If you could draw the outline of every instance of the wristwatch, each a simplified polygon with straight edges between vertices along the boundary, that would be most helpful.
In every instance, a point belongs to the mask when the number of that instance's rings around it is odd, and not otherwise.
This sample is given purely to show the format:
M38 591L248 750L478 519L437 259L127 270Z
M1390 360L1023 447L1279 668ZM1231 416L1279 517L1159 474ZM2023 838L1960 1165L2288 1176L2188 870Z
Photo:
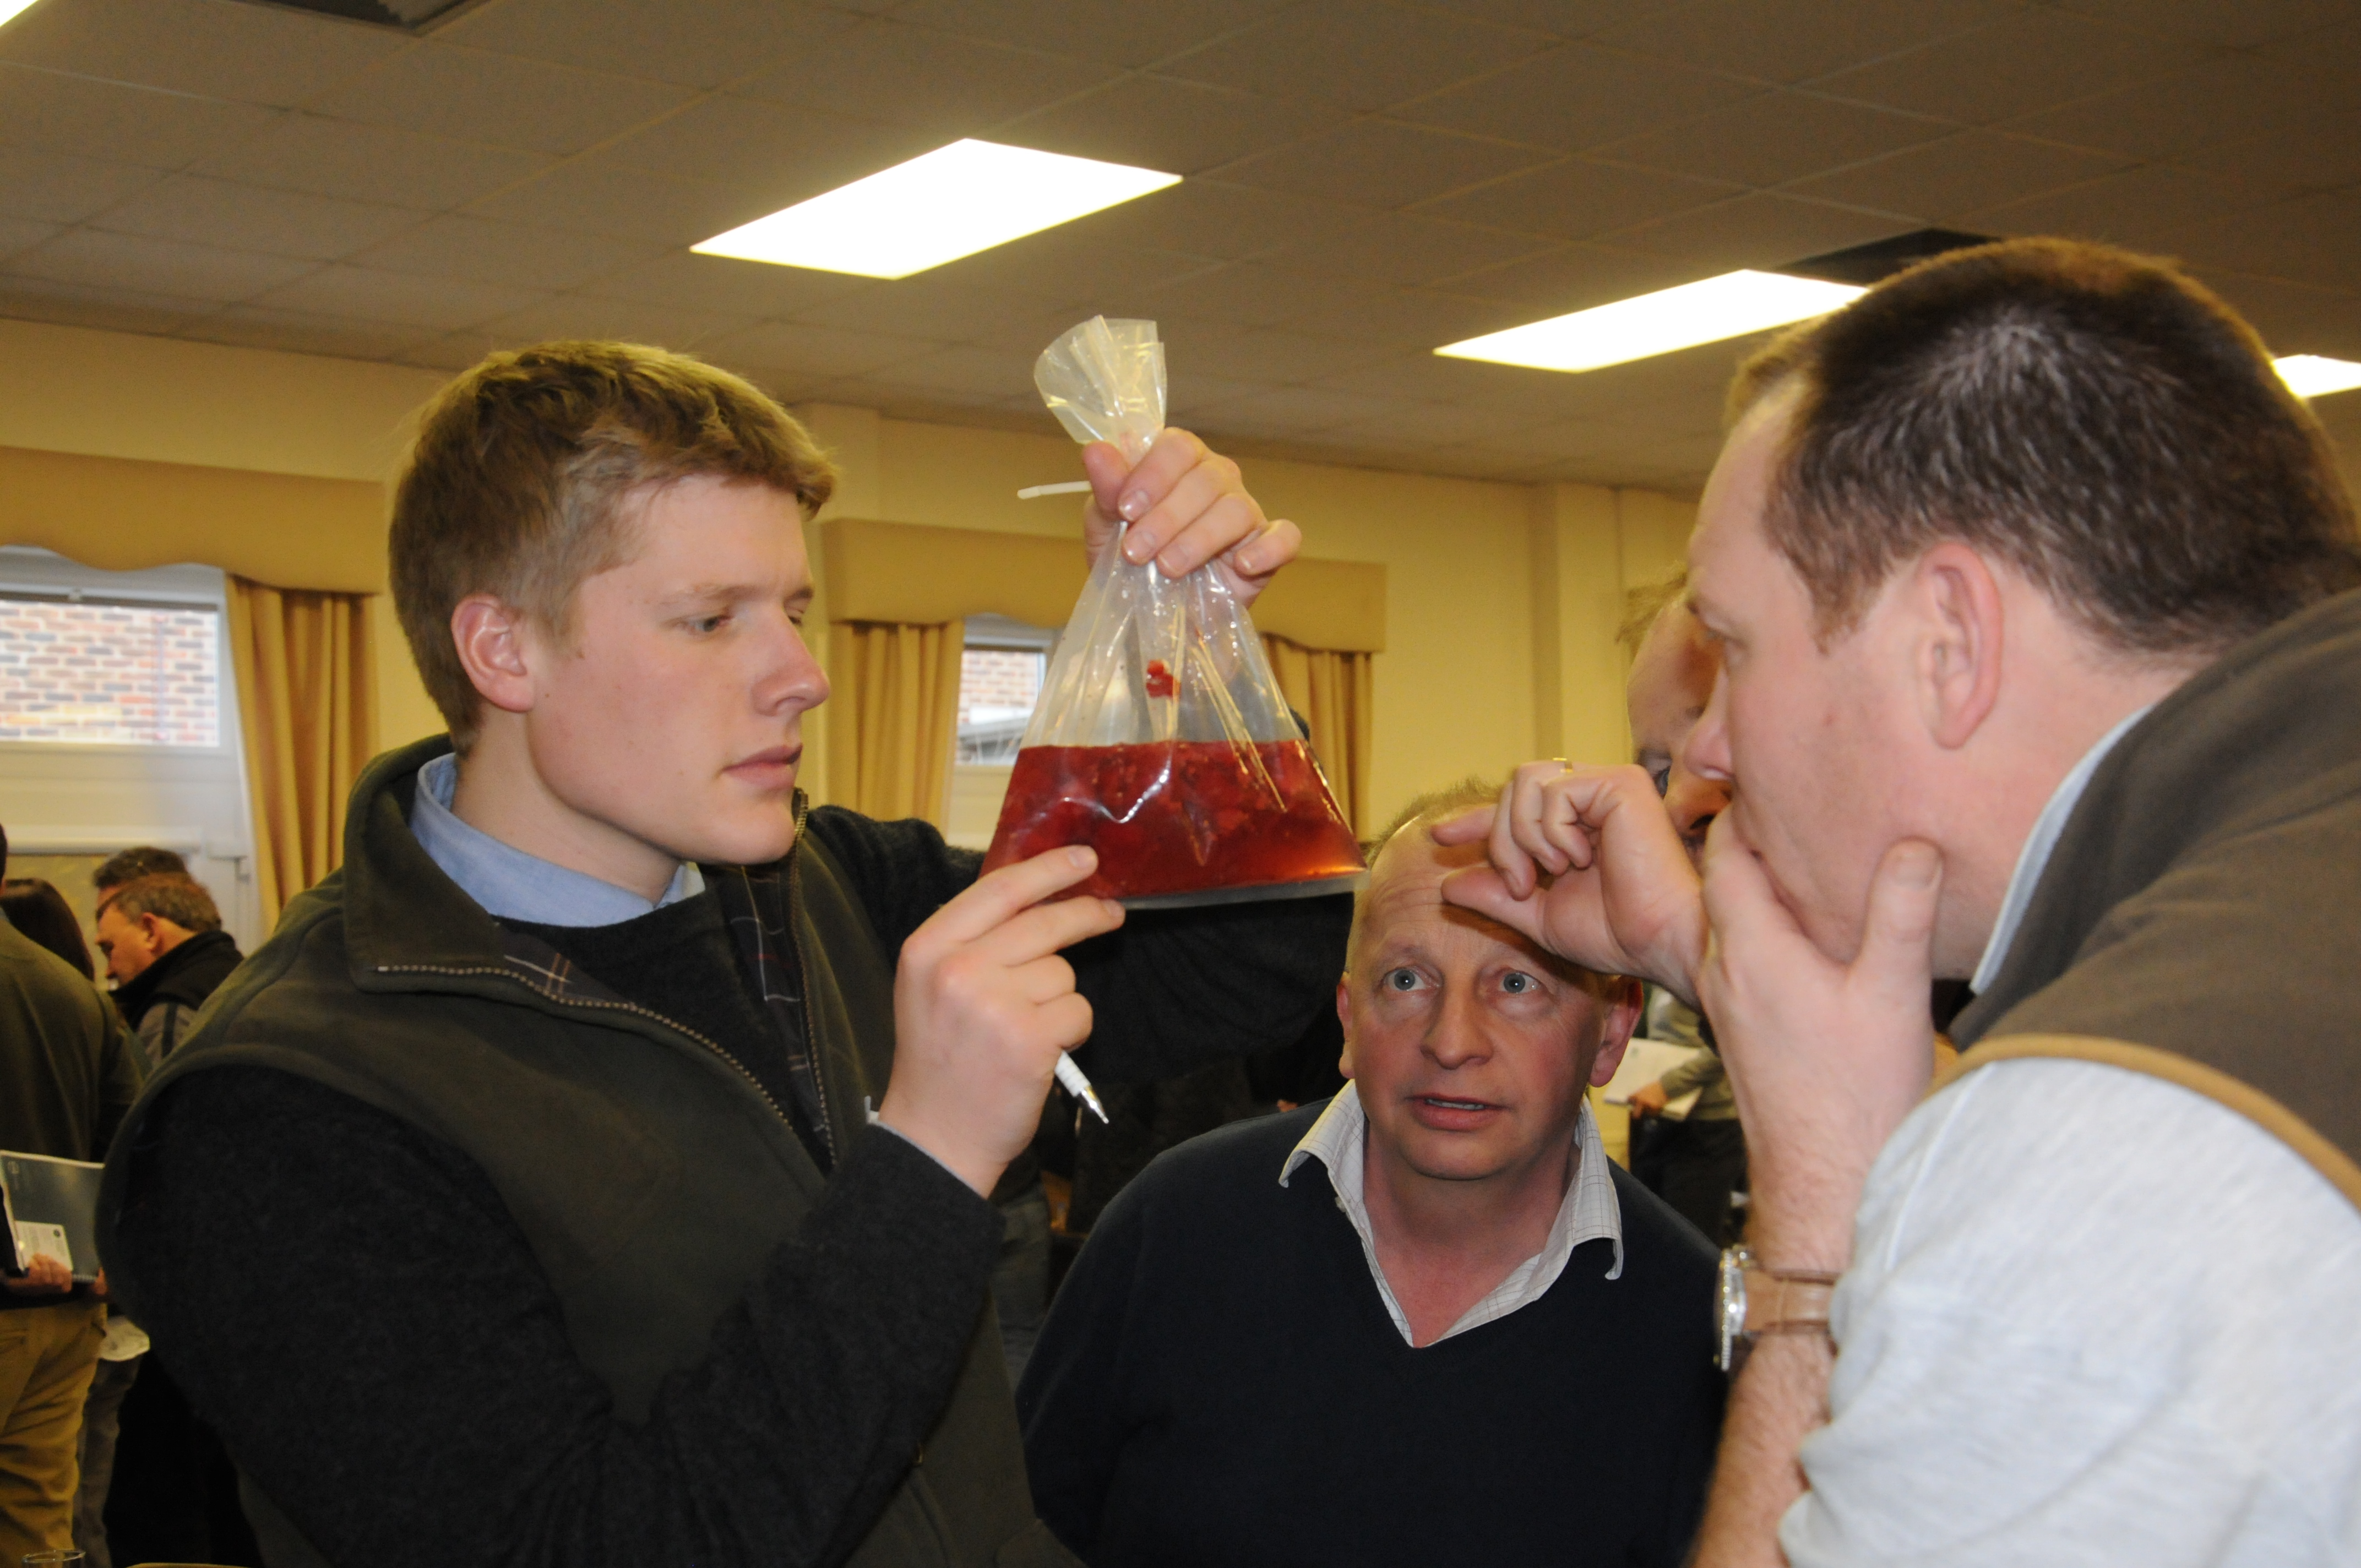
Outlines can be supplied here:
M1740 1349L1763 1334L1829 1333L1829 1301L1839 1276L1833 1273L1763 1269L1749 1248L1741 1244L1723 1250L1719 1266L1719 1365L1724 1373L1734 1371L1741 1358Z

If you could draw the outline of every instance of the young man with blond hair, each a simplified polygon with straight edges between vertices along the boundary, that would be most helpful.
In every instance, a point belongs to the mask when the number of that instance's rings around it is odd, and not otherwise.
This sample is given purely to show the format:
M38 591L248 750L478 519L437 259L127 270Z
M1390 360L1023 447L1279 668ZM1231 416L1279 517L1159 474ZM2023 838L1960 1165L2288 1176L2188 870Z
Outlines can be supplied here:
M1064 1558L1033 1519L987 1289L1003 1223L985 1194L1034 1132L1059 1051L1112 1034L1102 1070L1137 1076L1292 1037L1334 971L1345 917L1333 899L1125 920L1112 903L1054 897L1089 873L1089 852L1060 850L987 876L928 825L805 808L796 787L804 718L829 688L799 630L813 592L801 525L829 495L833 475L799 425L752 385L686 357L618 344L557 344L491 356L433 402L394 501L391 577L404 630L452 734L378 758L354 792L342 872L300 900L149 1091L110 1169L104 1223L117 1284L245 1474L247 1506L271 1563L1049 1563ZM1170 431L1130 473L1111 448L1087 450L1093 542L1132 519L1123 547L1178 573L1213 561L1249 598L1297 546L1291 525L1266 523L1227 462Z
M1434 845L1424 827L1495 793L1473 782L1415 802L1384 837L1354 921L1350 970L1335 990L1350 1083L1330 1101L1211 1133L1162 1155L1109 1206L1062 1288L1018 1394L1037 1506L1061 1540L1097 1567L1484 1564L1678 1568L1697 1526L1722 1399L1706 1312L1714 1255L1704 1238L1606 1157L1584 1090L1612 1076L1638 1014L1637 984L1565 964L1515 931L1444 904L1442 883L1482 853Z

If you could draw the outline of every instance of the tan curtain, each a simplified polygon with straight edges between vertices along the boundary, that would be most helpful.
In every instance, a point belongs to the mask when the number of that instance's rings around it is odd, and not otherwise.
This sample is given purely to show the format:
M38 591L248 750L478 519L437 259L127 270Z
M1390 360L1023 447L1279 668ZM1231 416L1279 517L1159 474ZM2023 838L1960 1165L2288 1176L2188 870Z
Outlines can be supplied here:
M947 823L948 789L956 729L964 632L963 619L928 625L840 620L829 628L831 697L828 706L829 799L884 821L921 817L941 827Z
M1373 757L1373 665L1370 652L1306 649L1283 637L1266 634L1262 640L1281 689L1290 706L1309 722L1311 744L1355 833L1365 835L1375 828L1368 819L1369 774Z
M376 731L374 660L368 595L278 589L233 576L227 581L231 639L254 820L256 876L265 920L274 924L285 905L340 864L348 795L373 749Z

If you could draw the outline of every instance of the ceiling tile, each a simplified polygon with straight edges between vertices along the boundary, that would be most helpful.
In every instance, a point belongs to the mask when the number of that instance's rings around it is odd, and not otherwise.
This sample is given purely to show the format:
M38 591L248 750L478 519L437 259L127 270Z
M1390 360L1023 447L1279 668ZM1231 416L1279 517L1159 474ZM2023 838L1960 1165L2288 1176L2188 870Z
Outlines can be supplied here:
M147 293L113 287L0 275L0 316L145 334L168 334L220 306L215 303Z
M214 99L276 106L298 104L376 62L412 47L412 40L394 29L368 27L273 6L222 4L217 0L75 0L35 5L0 32L0 60Z
M1427 0L1428 7L1511 27L1523 27L1565 38L1587 38L1620 23L1669 8L1670 0Z
M1534 389L1545 383L1538 373L1526 369L1440 356L1421 349L1316 377L1313 384L1389 396L1461 410L1477 421L1480 432L1510 424L1522 427L1536 420ZM1560 417L1547 412L1537 417Z
M2117 156L1982 131L1965 131L1938 141L1789 186L1788 193L1914 216L1933 225L1955 224L1967 214L2092 181L2125 167L2128 160Z
M871 19L821 42L774 70L734 85L733 93L796 107L925 128L946 140L986 133L998 123L1049 105L1112 79L1115 69L994 44L884 19Z
M1150 75L1135 75L1117 81L1086 96L1027 115L995 130L991 139L1189 176L1217 168L1243 156L1291 142L1343 123L1347 111L1312 98L1281 100Z
M1498 442L1512 434L1530 433L1559 422L1530 411L1484 408L1398 399L1396 411L1375 418L1357 419L1342 427L1338 433L1365 443L1394 446L1399 450L1411 450L1484 440Z
M1292 270L1258 262L1237 262L1203 271L1147 292L1156 314L1243 326L1268 326L1353 303L1366 303L1384 298L1388 291L1360 280Z
M2348 16L2347 19L2263 45L2258 51L2267 57L2334 67L2349 75L2361 75L2361 16Z
M119 204L94 221L97 226L118 233L139 234L251 251L322 260L340 258L419 224L423 214L412 210L248 185L198 175L175 175Z
M1056 302L1027 294L972 287L948 276L928 274L899 280L880 282L798 309L794 321L840 330L928 338L945 343L965 343L987 323L1013 312L1028 313Z
M1694 280L1697 271L1680 258L1595 245L1577 245L1454 280L1453 292L1509 305L1507 325L1585 308Z
M541 291L481 282L427 277L339 263L326 266L254 302L267 306L451 332L518 313L546 296Z
M313 262L179 241L76 229L9 260L8 269L18 274L92 286L111 287L187 300L225 302L247 298L312 271Z
M2213 218L2181 234L2172 248L2191 261L2274 279L2351 291L2356 286L2356 272L2349 251L2350 240L2342 245L2323 244L2323 237L2361 236L2361 192L2346 192L2301 197Z
M0 217L0 260L28 249L63 232L63 225L38 220L15 217Z
M2361 291L2308 286L2200 267L2193 273L2220 294L2255 326L2276 354L2312 353L2361 361Z
M1202 423L1218 449L1220 433L1236 429L1262 436L1308 434L1330 430L1356 420L1400 411L1401 405L1398 400L1330 389L1281 388L1251 395L1207 409Z
M1233 258L1258 254L1324 233L1334 224L1356 222L1376 209L1296 193L1265 190L1218 180L1191 179L1139 199L1085 217L1069 227L1104 243Z
M2361 118L2347 116L2317 118L2298 129L2213 148L2180 159L2186 166L2257 187L2267 192L2292 194L2349 187L2361 182Z
M946 264L939 272L946 283L1049 302L1086 303L1113 294L1136 294L1223 265L1221 258L1108 244L1079 224L1049 230Z
M2037 7L1937 43L1816 82L1816 88L1832 94L1979 126L2005 120L2190 68L2205 58L2202 47Z
M308 106L329 116L562 155L573 153L640 125L687 101L691 90L676 85L578 70L429 40L316 99Z
M892 7L897 20L1073 58L1138 68L1204 44L1287 9L1293 0L1161 0L1149 6L1132 0L915 0Z
M1373 350L1426 349L1517 323L1525 314L1516 306L1464 293L1454 290L1398 290L1316 303L1314 308L1285 323L1298 329L1364 344Z
M701 355L727 367L750 366L802 376L832 378L863 374L936 352L949 345L915 336L846 331L818 325L770 322L719 336L699 345Z
M2023 135L2146 159L2174 159L2212 145L2352 118L2353 85L2348 80L2298 65L2226 55L2201 67L2007 122L2004 128ZM2190 112L2194 103L2205 105L2201 115Z
M1846 166L1944 136L1956 128L1948 123L1784 90L1763 94L1698 119L1598 148L1594 157L1702 178L1765 188Z
M972 397L1000 400L1032 394L1032 354L959 345L913 358L901 360L865 373L868 379L888 386L908 388L961 399Z
M775 209L775 203L734 186L658 176L625 167L607 158L593 156L565 162L546 173L472 203L468 210L477 215L582 233L683 246L697 244Z
M396 363L455 372L470 368L499 345L487 335L474 331L426 337L391 356Z
M1390 209L1425 201L1548 161L1548 153L1381 120L1363 120L1231 166L1224 177L1240 183Z
M2081 185L1963 214L1964 221L1975 231L2001 234L2058 234L2104 240L2138 248L2172 248L2180 239L2224 213L2245 214L2268 198L2270 192L2214 177L2156 164L2131 168ZM2241 264L2216 257L2232 267Z
M423 334L417 329L246 304L234 304L195 319L179 331L181 335L203 341L304 354L371 360L388 360L419 342Z
M1554 241L1540 236L1438 220L1423 215L1378 214L1354 224L1338 224L1325 235L1291 245L1263 258L1289 270L1400 287L1429 285L1557 247Z
M667 247L659 243L586 236L453 214L432 218L353 258L359 265L533 289L569 289L593 278L661 255Z
M114 83L0 62L0 143L42 148L164 169L181 168L271 124L276 112L256 106Z
M489 321L483 330L496 337L522 344L561 339L611 339L653 345L677 350L690 349L708 340L755 325L754 319L747 315L601 298L575 291L550 299L514 314Z
M1265 384L1305 382L1389 356L1395 349L1362 339L1262 328L1242 328L1213 323L1170 319L1160 321L1160 336L1167 345L1168 370L1174 387L1184 387L1201 376L1238 382Z
M1708 113L1764 91L1761 84L1675 62L1584 44L1572 44L1474 84L1439 94L1397 112L1399 118L1565 151L1581 151Z
M2298 39L2330 25L2349 20L2354 14L2350 0L2175 0L2171 5L2158 5L2153 0L2051 0L2062 9L2200 42L2246 49L2279 40Z
M1499 70L1553 47L1552 40L1523 29L1502 27L1470 18L1387 5L1378 0L1328 0L1302 7L1160 68L1168 75L1279 97L1313 96L1361 111L1379 110Z
M163 178L158 170L138 165L77 157L64 152L0 145L0 214L58 223L77 223L118 203Z
M1276 383L1269 381L1245 381L1213 376L1199 371L1170 379L1168 397L1170 422L1193 430L1197 415L1225 402L1268 389Z
M736 80L789 53L805 49L855 24L857 18L843 8L793 0L701 0L692 7L669 0L604 0L588 7L572 0L503 0L472 9L435 30L438 40L588 70L710 88Z
M1777 268L1796 260L1905 232L1909 225L1885 216L1759 192L1612 236L1617 247L1677 257L1699 278L1740 268Z
M2021 0L1915 0L1904 5L1814 0L1697 0L1608 29L1598 37L1601 43L1730 72L1787 83L1802 82L1992 22L2017 8Z
M907 126L719 94L620 140L593 156L600 165L624 166L677 178L732 185L745 192L750 216L763 214L873 173L941 145L942 137Z
M675 251L644 263L627 267L588 282L578 291L584 294L682 308L705 309L761 317L784 316L822 300L873 286L873 280L833 273Z
M1624 166L1576 159L1559 161L1421 206L1419 215L1445 218L1565 238L1584 238L1713 203L1739 193L1743 187L1733 183L1696 180Z
M195 170L260 185L436 211L455 206L551 167L550 156L300 113L287 114L256 134L199 161Z

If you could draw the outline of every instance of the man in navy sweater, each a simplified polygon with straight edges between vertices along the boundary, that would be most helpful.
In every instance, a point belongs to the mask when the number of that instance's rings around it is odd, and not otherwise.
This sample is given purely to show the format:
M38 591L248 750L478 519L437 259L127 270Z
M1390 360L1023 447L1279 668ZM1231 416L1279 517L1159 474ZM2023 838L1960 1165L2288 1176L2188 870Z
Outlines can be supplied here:
M1417 803L1387 837L1360 902L1339 999L1350 1084L1326 1104L1223 1129L1167 1152L1109 1208L1064 1284L1018 1393L1037 1511L1093 1568L1274 1564L1678 1564L1699 1517L1723 1400L1710 1321L1715 1255L1692 1227L1606 1158L1583 1090L1611 1077L1637 1016L1637 984L1567 966L1507 928L1442 902L1441 881L1479 848L1439 849L1422 825L1497 795L1474 783Z

